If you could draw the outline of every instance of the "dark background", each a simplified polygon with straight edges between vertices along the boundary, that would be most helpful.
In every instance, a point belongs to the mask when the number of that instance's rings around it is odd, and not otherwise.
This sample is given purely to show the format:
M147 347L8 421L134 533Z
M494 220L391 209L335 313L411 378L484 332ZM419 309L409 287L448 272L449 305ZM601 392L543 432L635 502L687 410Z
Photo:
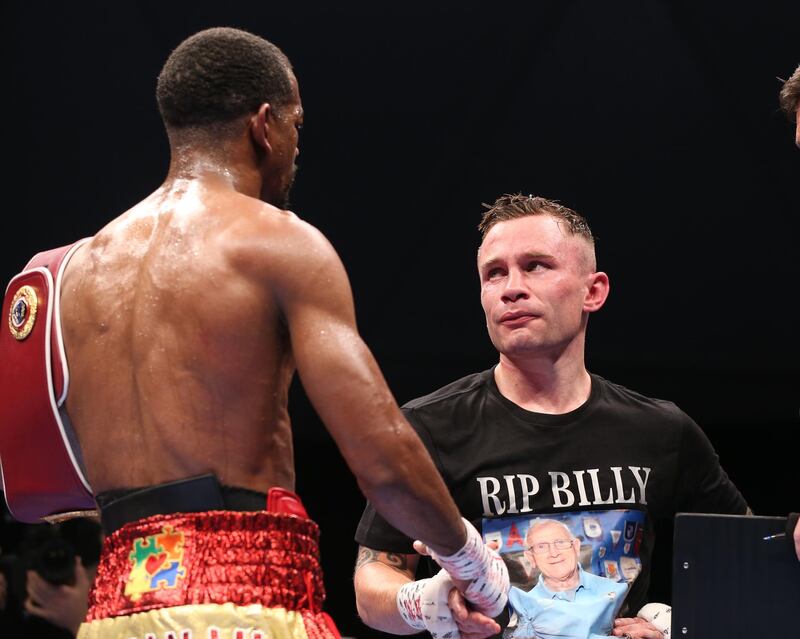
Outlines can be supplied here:
M0 275L8 281L33 253L85 237L156 188L166 173L168 150L154 99L155 79L168 53L189 34L209 26L240 26L272 40L290 56L299 79L306 115L292 208L329 236L350 271L361 331L400 403L493 363L496 356L486 336L474 263L481 206L505 192L533 193L557 199L587 216L597 237L600 267L611 275L612 294L605 308L590 321L587 359L590 370L643 393L673 400L700 423L718 450L725 467L757 513L782 515L800 507L794 436L798 427L797 254L800 153L793 145L793 128L777 109L778 77L788 77L800 61L800 3L759 1L537 1L490 8L488 3L397 3L141 2L3 3L4 69L6 176ZM351 538L364 501L298 384L291 399L297 438L298 489L322 529L329 606L344 634L369 637L355 616L350 579L356 548ZM654 596L669 599L668 538L656 565Z

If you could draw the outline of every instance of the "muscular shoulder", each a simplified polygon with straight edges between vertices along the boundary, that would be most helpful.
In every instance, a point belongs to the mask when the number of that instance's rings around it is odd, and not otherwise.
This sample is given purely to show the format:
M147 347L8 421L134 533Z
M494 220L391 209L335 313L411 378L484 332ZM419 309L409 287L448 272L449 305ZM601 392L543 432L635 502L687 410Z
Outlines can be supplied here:
M350 299L349 282L338 254L322 232L290 211L281 210L264 203L247 198L250 202L240 211L240 216L225 229L225 237L220 239L229 263L237 272L259 286L265 288L283 305L293 300L304 300L309 303L321 299L337 305Z
M321 232L291 211L278 209L266 203L243 197L241 209L225 230L232 259L238 260L240 266L252 269L262 276L275 272L284 274L287 269L303 265L307 270L327 261L338 259L333 248Z

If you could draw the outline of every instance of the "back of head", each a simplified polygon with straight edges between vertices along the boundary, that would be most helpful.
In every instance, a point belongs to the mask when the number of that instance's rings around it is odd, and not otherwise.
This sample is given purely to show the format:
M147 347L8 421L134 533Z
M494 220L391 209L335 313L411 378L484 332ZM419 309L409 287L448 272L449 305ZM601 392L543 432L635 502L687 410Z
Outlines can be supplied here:
M794 121L800 104L800 67L799 65L790 78L784 82L782 89L779 96L781 109L786 113L790 120Z
M278 107L289 104L292 94L290 62L280 49L271 43L248 32L231 28L212 28L198 33L185 40L172 52L159 75L156 94L160 112L167 128L172 130L193 127L204 127L228 123L245 115L256 112L261 104L266 102Z

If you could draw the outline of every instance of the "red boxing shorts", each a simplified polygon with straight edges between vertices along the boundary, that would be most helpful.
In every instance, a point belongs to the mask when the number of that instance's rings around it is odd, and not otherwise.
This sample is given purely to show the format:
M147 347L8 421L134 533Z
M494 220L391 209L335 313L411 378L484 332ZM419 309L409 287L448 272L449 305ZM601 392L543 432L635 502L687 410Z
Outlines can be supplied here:
M321 611L325 596L318 550L319 529L313 521L303 517L263 511L255 512L212 511L203 513L156 515L124 525L106 538L89 604L87 619L77 635L80 639L341 639L329 615Z

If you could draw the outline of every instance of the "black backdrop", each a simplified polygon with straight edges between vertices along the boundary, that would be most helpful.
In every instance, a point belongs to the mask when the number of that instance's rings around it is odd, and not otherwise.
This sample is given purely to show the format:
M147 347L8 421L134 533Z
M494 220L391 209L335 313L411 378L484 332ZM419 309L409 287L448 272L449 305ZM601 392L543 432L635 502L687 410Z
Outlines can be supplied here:
M534 1L490 9L488 2L414 3L136 2L35 3L3 2L6 172L0 275L8 280L34 252L86 236L154 189L164 176L169 156L153 95L159 67L176 43L201 28L224 25L245 28L276 42L290 56L298 76L306 115L292 208L331 238L350 273L362 332L400 402L494 363L495 355L485 335L474 266L480 205L505 192L535 193L560 200L587 216L598 238L599 263L611 276L612 294L605 308L590 321L588 360L590 369L641 392L674 400L701 424L756 513L783 514L800 506L792 432L798 427L797 228L800 151L794 149L792 127L777 110L778 76L786 78L800 61L800 3L788 1ZM322 527L330 609L346 635L370 636L355 616L350 579L355 552L352 534L364 501L298 385L291 393L297 441L298 490ZM659 556L653 594L665 600L670 595L667 554Z

